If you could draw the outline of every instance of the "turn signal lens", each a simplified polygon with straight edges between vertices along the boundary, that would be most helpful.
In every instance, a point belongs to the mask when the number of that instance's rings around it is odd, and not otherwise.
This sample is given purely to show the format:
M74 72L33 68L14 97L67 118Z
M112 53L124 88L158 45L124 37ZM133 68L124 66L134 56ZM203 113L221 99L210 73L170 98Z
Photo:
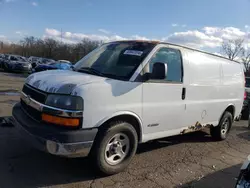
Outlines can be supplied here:
M50 115L46 114L43 113L42 116L42 120L49 123L60 125L62 126L75 127L79 126L80 121L78 120L80 119L74 118L64 118Z

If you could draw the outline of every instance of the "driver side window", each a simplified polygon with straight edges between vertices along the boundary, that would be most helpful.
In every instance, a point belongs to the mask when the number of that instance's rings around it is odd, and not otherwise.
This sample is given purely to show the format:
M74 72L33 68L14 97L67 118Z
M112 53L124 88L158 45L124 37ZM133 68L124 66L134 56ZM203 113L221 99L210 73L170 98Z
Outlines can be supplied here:
M182 82L182 60L180 51L176 49L166 48L161 48L156 52L150 60L149 62L144 69L144 72L152 73L153 65L158 62L167 64L167 68L168 67L166 76L165 81L172 82Z

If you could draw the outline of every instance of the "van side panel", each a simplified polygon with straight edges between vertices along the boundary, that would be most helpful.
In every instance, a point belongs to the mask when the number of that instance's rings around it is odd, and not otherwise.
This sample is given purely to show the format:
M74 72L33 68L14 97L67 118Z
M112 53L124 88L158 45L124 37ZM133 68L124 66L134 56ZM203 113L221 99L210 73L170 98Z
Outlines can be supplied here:
M183 85L186 89L186 96L183 102L183 112L178 111L179 115L178 118L181 118L182 125L169 128L166 123L166 129L159 131L154 131L155 127L151 127L152 131L150 132L146 131L146 127L148 124L143 117L143 105L143 84L145 83L139 82L127 82L110 79L106 79L105 81L82 85L76 88L73 93L82 96L84 100L84 107L83 128L87 128L98 127L106 120L113 117L113 115L117 115L125 113L133 115L133 114L141 121L142 142L158 138L180 134L186 129L191 126L193 126L198 122L203 125L210 124L217 125L220 118L225 109L231 104L235 106L236 111L235 115L239 115L243 103L244 85L244 81L243 70L240 64L224 59L204 53L187 49L180 48L182 53L184 73L184 80ZM162 104L168 102L168 92ZM181 100L181 89L178 95ZM147 114L150 120L152 113ZM168 87L168 83L162 86L164 87ZM164 114L164 109L160 111ZM153 89L154 92L160 92Z
M242 107L243 103L244 89L244 82L245 84L243 67L241 64L233 63L229 61L223 60L222 63L222 80L221 93L223 101L223 105L226 106L229 104L229 100L235 107L235 112L234 117L238 117L241 112Z
M237 109L238 114L241 102L242 105L243 95L243 77L241 68L240 64L231 61L207 54L195 51L189 50L188 49L189 72L189 84L186 91L186 120L189 125L194 125L198 122L202 124L212 124L216 126L222 114L229 104L234 104ZM226 78L231 77L229 80L225 81L225 77L223 77L224 68L226 72Z

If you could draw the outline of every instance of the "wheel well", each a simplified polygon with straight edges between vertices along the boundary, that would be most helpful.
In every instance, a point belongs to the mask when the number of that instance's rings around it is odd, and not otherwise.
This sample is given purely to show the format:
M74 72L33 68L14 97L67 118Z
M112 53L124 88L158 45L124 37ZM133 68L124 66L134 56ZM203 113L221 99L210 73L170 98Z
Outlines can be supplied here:
M231 105L227 107L225 111L230 112L232 114L233 118L234 118L235 113L234 115L235 111L235 107L232 105Z
M131 124L135 129L137 133L138 137L138 140L140 143L141 139L141 129L139 120L135 117L131 115L119 115L117 116L116 116L108 120L101 125L100 128L102 128L109 125L110 122L115 121L124 121Z

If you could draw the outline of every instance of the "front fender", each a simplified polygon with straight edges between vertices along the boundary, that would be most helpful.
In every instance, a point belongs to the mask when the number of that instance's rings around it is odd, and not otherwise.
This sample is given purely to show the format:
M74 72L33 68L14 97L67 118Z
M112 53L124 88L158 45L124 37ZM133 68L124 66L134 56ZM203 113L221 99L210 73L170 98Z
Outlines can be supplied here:
M104 118L98 122L95 126L95 127L99 127L109 120L116 117L123 115L127 115L132 116L136 119L139 125L140 131L140 136L141 140L140 141L142 140L143 132L143 124L141 119L136 113L129 111L119 111L117 112L116 112L113 114Z

